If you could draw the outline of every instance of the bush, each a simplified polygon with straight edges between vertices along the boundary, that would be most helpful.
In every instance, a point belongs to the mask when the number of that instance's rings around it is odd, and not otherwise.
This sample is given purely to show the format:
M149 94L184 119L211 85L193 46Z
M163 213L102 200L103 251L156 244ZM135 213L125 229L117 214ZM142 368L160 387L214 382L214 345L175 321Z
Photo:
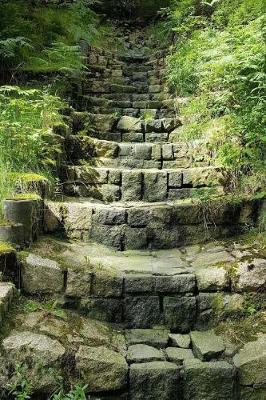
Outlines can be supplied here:
M78 45L80 40L92 45L97 36L98 17L88 6L89 2L85 0L79 0L72 3L65 3L65 5L60 7L52 4L48 7L43 5L39 2L31 7L25 7L25 2L21 0L10 0L0 5L0 12L1 16L0 27L0 54L3 60L1 67L4 70L9 68L37 72L46 72L57 71L61 73L80 70L81 71L83 66L81 49Z
M34 171L39 172L49 177L56 168L60 155L61 149L59 137L53 133L53 125L63 122L59 111L64 105L58 97L51 95L47 92L34 89L24 89L13 86L4 86L0 88L0 172L1 180L0 198L6 196L14 184L11 173L17 172L21 173Z
M172 21L179 21L176 31L180 33L177 39L176 50L168 59L168 83L176 95L189 97L187 104L182 111L185 124L182 130L183 137L207 137L211 144L217 152L217 162L228 167L232 170L246 174L255 173L260 174L265 171L266 163L266 153L265 118L266 101L265 18L261 1L239 0L233 3L227 0L214 2L215 7L208 13L197 14L192 1L186 0L179 3L191 6L187 8L171 12ZM189 32L187 28L189 20L195 21L189 25Z

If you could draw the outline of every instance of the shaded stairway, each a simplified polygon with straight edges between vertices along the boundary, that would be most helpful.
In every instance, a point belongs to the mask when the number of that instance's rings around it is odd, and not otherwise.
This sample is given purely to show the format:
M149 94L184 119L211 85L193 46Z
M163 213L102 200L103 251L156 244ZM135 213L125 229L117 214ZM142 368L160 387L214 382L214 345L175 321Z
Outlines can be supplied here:
M67 388L76 383L87 384L91 400L138 400L149 399L172 400L261 400L265 398L264 366L265 362L265 337L262 326L258 325L261 334L255 343L235 343L223 334L217 335L213 330L221 318L238 317L246 312L246 295L252 295L265 289L265 249L258 243L248 244L239 238L222 242L204 242L231 235L257 223L260 202L248 200L234 202L225 196L226 173L213 165L213 157L202 142L184 142L179 139L180 120L178 116L178 100L171 98L164 83L165 52L157 49L142 51L153 46L144 31L122 28L120 35L125 41L124 55L95 49L88 54L89 75L79 98L79 111L71 111L69 120L73 128L65 139L66 161L60 176L64 194L56 201L45 201L44 222L45 235L14 259L1 263L1 271L12 269L12 278L23 293L21 301L7 322L1 348L0 391L6 395L10 383L15 380L14 370L19 361L23 366L23 373L30 382L36 399L46 399L62 385ZM3 284L5 312L14 292L13 285ZM37 223L31 212L30 228ZM202 195L208 198L207 203L199 200ZM216 194L224 194L221 200Z
M61 228L69 238L78 238L86 241L91 240L119 249L170 248L227 236L240 232L248 225L255 225L258 211L258 203L253 201L240 201L234 202L224 194L227 182L226 172L213 165L214 158L203 141L184 142L179 138L181 122L178 113L179 103L185 100L172 98L165 83L165 58L168 53L157 48L146 35L145 30L132 31L128 28L119 32L124 41L125 52L109 52L96 49L88 55L88 66L90 73L79 97L79 106L82 111L72 113L70 118L72 125L72 133L67 137L65 146L68 161L62 170L61 178L63 183L64 193L69 197L59 203L49 202L46 214L46 231L51 233ZM201 198L208 198L207 202L201 202Z

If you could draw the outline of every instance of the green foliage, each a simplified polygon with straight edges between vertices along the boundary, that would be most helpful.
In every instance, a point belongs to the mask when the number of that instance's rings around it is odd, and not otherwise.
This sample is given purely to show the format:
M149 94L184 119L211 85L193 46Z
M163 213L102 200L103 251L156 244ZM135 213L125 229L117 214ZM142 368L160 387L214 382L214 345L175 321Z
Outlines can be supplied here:
M59 137L53 133L53 125L63 121L59 111L64 105L58 97L51 95L47 92L34 89L24 89L13 86L2 86L0 89L0 179L0 198L2 199L10 194L14 185L18 178L16 172L20 173L35 171L50 177L55 169L60 156L61 148Z
M168 59L168 82L174 93L179 96L187 97L188 101L181 111L184 122L184 126L180 133L186 138L205 137L212 148L217 154L217 163L244 174L257 173L259 176L266 166L266 138L265 133L266 81L265 38L266 32L262 1L239 0L232 2L227 0L214 2L212 7L205 2L198 2L198 7L193 0L178 1L180 6L170 12L171 20L178 24L174 30L178 32L176 50Z
M99 22L96 14L87 6L93 2L84 0L75 1L74 3L66 3L60 7L53 3L48 7L43 4L38 4L26 8L23 0L11 0L0 4L1 21L0 22L0 54L3 58L2 69L12 68L14 69L38 72L57 71L62 74L66 73L68 76L70 71L74 73L78 70L82 73L83 65L82 51L78 44L81 40L92 45L98 33L97 27Z
M64 394L61 392L52 396L51 400L87 400L86 394L87 386L88 385L83 386L79 385L77 385L73 387L73 388L68 394Z
M64 318L65 317L65 313L62 309L58 308L57 303L56 301L50 301L42 303L36 301L28 300L24 305L24 311L29 313L39 311L43 311L49 314L52 314L60 318Z
M23 366L22 364L18 364L15 366L15 370L12 376L13 384L12 382L9 386L9 395L13 395L11 396L16 400L31 400L32 388L30 384L24 375Z

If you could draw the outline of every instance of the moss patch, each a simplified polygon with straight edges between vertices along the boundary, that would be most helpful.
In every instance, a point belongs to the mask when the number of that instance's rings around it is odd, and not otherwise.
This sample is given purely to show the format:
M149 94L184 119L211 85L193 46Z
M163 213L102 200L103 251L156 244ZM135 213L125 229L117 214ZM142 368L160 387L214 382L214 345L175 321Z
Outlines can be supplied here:
M11 197L6 200L13 200L17 201L24 200L41 200L41 197L36 193L21 193L19 194L15 194Z
M48 182L48 179L44 176L39 174L33 173L11 173L10 176L12 178L15 180L25 183L42 182Z
M6 242L0 242L0 254L10 253L11 252L15 252L15 251L14 247L10 244Z

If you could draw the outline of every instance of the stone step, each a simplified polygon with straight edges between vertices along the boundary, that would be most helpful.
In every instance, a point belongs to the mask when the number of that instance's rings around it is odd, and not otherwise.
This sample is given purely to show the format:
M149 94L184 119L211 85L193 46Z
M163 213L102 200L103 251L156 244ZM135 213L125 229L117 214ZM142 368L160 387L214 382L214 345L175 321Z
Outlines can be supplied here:
M151 250L118 252L101 244L63 241L44 237L33 248L31 253L22 261L22 290L30 295L47 294L54 296L60 294L64 296L63 302L71 308L77 307L92 318L96 318L109 322L123 324L124 327L134 329L146 329L162 325L166 328L156 341L148 335L142 339L131 331L127 332L129 345L143 344L167 349L171 346L188 349L192 347L194 355L204 362L219 358L225 350L225 344L212 331L204 332L191 332L190 337L177 334L169 335L170 331L183 333L202 328L209 329L217 324L217 296L219 300L220 313L227 317L233 317L244 311L246 293L252 295L265 285L266 279L264 272L266 258L260 259L250 258L243 270L243 258L250 249L248 244L242 246L242 251L237 250L240 244L237 240L217 243L212 241L204 246L197 245L168 250ZM48 248L60 248L60 258L55 254L50 254L51 259L47 259L44 250ZM185 355L166 350L166 357L180 361L179 356ZM230 276L227 271L234 265L234 275ZM137 356L135 352L131 356L131 364ZM89 262L83 261L86 255ZM190 350L189 358L193 357ZM112 218L109 213L109 223ZM113 217L118 216L117 212Z
M151 116L149 119L145 119L128 116L120 116L116 113L110 113L110 109L108 113L107 113L77 112L73 113L71 117L72 121L72 127L74 132L85 131L93 135L103 132L105 133L119 131L125 133L143 132L144 136L151 133L164 133L168 134L172 132L181 125L180 119L178 117L174 117L155 119ZM145 118L145 113L141 116Z
M203 243L209 240L221 239L246 230L246 226L256 226L258 214L263 202L259 200L240 200L236 203L224 195L222 199L209 199L207 203L194 200L188 200L170 201L158 203L132 202L117 202L108 205L94 199L82 199L78 200L74 198L62 199L58 202L46 201L45 218L45 232L61 232L68 238L80 239L86 241L91 240L120 250L153 248L152 249L172 248L190 244Z
M94 159L96 167L88 165L74 166L66 166L65 177L63 181L64 192L68 195L75 195L83 197L92 197L106 202L121 201L140 201L157 202L176 199L197 198L201 196L222 194L224 178L222 171L218 168L213 167L178 169L173 170L165 169L155 169L156 164L160 166L158 161L154 160L135 160L121 159L119 163L118 161L109 159L110 167L106 167L107 159ZM138 169L137 165L143 165L143 169Z
M139 132L130 133L126 136L125 132L122 138L120 133L112 133L113 137L116 141L106 140L100 140L93 137L72 135L67 138L66 142L67 156L69 161L74 164L79 164L79 161L93 161L94 166L118 167L139 168L153 168L162 169L169 168L173 169L178 168L200 167L209 166L210 161L206 154L202 157L197 153L193 154L189 146L193 146L193 142L189 144L184 142L167 143L167 134L164 139L166 143L158 141L140 143L136 140L144 141L144 134ZM153 133L154 137L149 136L150 139L161 139L161 134ZM128 139L132 142L121 142L122 139ZM113 138L109 134L109 139ZM133 141L135 137L136 142Z
M235 355L226 356L229 346L227 336L215 334L211 329L206 332L193 331L186 335L191 340L187 349L174 346L171 342L171 334L169 328L162 326L151 329L122 329L117 325L105 323L68 310L64 310L64 318L59 318L55 312L48 312L42 309L37 311L20 311L16 313L14 321L1 340L2 374L0 385L0 393L6 393L10 387L10 370L16 370L19 360L23 365L23 375L30 386L33 398L40 398L40 389L43 398L48 398L58 390L58 376L62 377L59 383L69 388L78 375L80 387L88 387L85 394L93 400L100 399L109 399L124 400L128 398L134 400L151 399L170 400L174 399L205 400L237 400L235 393L241 393L241 398L264 399L265 342L266 338L263 334L253 340L242 345L242 349L232 344ZM195 338L196 334L202 335L201 343L216 356L209 361L202 361L193 348L200 343ZM102 309L113 312L111 298L102 303ZM94 307L96 317L101 302L87 303ZM71 369L66 370L68 359L71 359ZM134 304L135 308L142 309ZM42 368L39 367L42 359Z

